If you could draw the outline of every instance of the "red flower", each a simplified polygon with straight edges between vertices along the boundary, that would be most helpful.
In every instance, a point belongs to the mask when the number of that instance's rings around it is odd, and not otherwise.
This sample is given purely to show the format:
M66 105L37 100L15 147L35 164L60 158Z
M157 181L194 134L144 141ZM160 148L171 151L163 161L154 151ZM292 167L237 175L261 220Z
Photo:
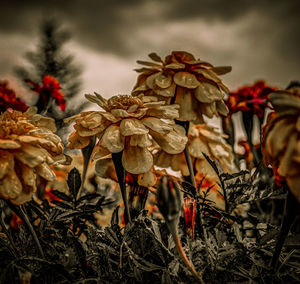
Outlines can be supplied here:
M23 224L23 222L14 212L11 218L10 223L11 228L15 230L19 230L21 225Z
M184 199L184 203L183 207L184 211L185 223L187 233L191 235L192 239L194 239L194 231L195 221L196 205L196 200L190 197L185 197Z
M57 104L60 108L64 112L66 107L66 102L64 99L65 94L61 92L61 87L57 79L49 75L45 76L42 81L42 85L40 85L28 79L25 80L25 82L33 86L32 87L31 89L39 95L44 105L47 105L48 102L51 97L54 98Z
M235 92L231 92L225 102L228 108L229 108L230 114L240 111L251 111L255 114L261 119L264 115L265 110L268 106L268 101L269 103L268 95L277 88L267 86L264 81L258 81L251 86L247 86L240 88Z
M8 83L5 81L0 81L0 112L4 112L5 111L9 108L19 111L24 112L27 110L28 106L23 101L16 97L16 96L15 92L11 89L7 87Z

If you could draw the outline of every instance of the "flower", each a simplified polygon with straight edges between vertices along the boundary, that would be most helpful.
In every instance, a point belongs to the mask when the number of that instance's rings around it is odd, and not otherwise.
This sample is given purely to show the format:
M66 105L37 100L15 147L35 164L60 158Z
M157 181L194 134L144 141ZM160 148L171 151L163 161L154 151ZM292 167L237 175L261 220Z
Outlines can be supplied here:
M24 113L15 110L3 112L0 117L0 198L8 200L17 205L27 202L32 198L32 194L36 191L36 178L39 176L47 180L55 179L55 175L48 165L64 159L63 151L64 147L59 137L52 132L55 128L55 124L52 119L36 114L36 108L30 108Z
M231 71L231 67L215 67L209 63L198 59L196 60L192 54L182 51L174 51L163 60L157 54L153 53L149 54L149 57L156 62L137 61L137 63L147 66L146 68L136 69L137 72L141 73L138 77L137 82L132 92L134 96L143 93L146 95L156 96L168 103L175 103L180 105L178 120L185 121L193 121L196 123L203 122L203 114L211 118L215 115L221 114L227 116L228 110L223 100L224 96L223 92L228 93L229 91L218 76Z
M66 101L64 100L64 96L65 96L61 91L61 87L57 79L49 75L45 76L42 81L42 85L40 85L28 79L24 81L32 86L32 90L40 96L40 98L41 102L44 107L47 106L49 99L51 98L55 99L56 102L62 111L65 111L66 105Z
M228 107L231 114L235 113L239 111L247 112L251 112L256 115L260 118L263 118L265 110L268 106L269 101L268 96L271 92L275 91L275 88L269 86L263 81L257 81L251 86L245 86L241 88L234 92L231 92L225 102Z
M269 97L275 111L269 115L267 122L263 130L263 140L262 147L265 165L272 165L273 169L280 176L285 178L292 193L300 203L300 141L300 87L295 87L290 89L282 91L276 91L271 93Z
M0 113L5 111L10 108L16 110L23 112L27 110L28 108L28 106L23 101L16 97L16 96L15 92L11 89L7 87L7 84L9 84L5 81L0 81Z
M217 159L218 161L225 171L232 172L236 170L233 160L233 155L231 146L227 144L224 139L226 135L220 133L213 127L206 124L198 124L190 127L188 138L188 145L193 164L196 170L196 171L214 178L216 174L205 158L202 153L203 152L212 159ZM183 176L189 176L189 171L185 159L184 152L176 155L169 155L161 148L155 155L155 165L166 168L171 167L175 171L181 171Z
M84 112L66 119L65 122L69 123L75 119L74 127L76 131L69 136L69 148L74 149L81 149L87 146L90 142L91 137L96 136L99 140L94 149L93 155L92 159L97 159L112 153L118 153L123 151L122 158L122 164L126 171L132 174L148 174L153 165L153 158L151 153L148 148L153 144L152 138L165 151L171 154L180 153L184 148L187 141L184 128L174 123L173 119L178 117L178 105L165 105L165 102L157 101L157 98L140 96L136 97L125 95L115 96L107 100L95 92L96 96L86 95L87 99L96 103L106 111L94 111Z

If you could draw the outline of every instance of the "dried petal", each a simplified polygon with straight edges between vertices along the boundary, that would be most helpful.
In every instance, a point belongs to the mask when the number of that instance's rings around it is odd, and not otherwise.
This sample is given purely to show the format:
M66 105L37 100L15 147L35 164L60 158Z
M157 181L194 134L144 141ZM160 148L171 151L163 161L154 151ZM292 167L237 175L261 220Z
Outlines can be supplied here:
M197 79L195 75L188 72L177 72L174 76L173 78L175 83L180 86L187 88L191 88L192 89L197 88L200 84L200 83Z
M137 119L136 119L130 118L132 119L123 119L120 125L120 130L122 135L127 136L134 135L138 135L147 134L149 131L144 125L142 122Z
M112 153L116 153L121 152L124 148L124 137L121 135L120 130L121 127L114 125L110 125L104 132L104 134L101 139L100 141L100 145L105 148L106 148Z

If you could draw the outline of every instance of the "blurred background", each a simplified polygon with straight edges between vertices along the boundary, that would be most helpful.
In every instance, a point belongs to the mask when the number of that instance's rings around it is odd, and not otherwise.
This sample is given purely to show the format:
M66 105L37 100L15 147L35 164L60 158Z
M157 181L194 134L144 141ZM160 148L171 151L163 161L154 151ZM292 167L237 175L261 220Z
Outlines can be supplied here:
M62 30L61 40L56 42L61 58L66 57L72 64L73 70L63 84L74 84L73 105L84 100L84 94L96 91L107 98L113 95L130 93L135 83L137 74L132 70L137 67L136 60L145 60L150 52L156 52L163 57L173 50L184 50L192 53L197 57L216 65L231 65L233 70L222 78L232 91L246 84L250 84L259 79L263 79L270 85L285 88L291 80L299 80L300 68L299 62L300 54L299 23L300 1L265 1L242 0L238 1L206 0L164 0L125 0L93 0L81 1L77 0L53 1L16 0L6 1L1 0L0 33L0 80L6 79L19 96L29 103L36 98L29 89L24 87L21 79L34 73L35 70L28 71L34 60L39 60L35 56L45 43L45 22L53 23L54 32Z

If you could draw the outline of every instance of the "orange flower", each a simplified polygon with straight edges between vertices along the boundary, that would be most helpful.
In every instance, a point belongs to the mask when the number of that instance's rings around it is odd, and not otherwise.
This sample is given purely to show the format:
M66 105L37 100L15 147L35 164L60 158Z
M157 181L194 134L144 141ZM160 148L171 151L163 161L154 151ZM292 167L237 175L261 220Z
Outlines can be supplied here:
M112 153L118 153L123 151L122 158L122 164L126 171L132 174L143 174L143 179L147 174L147 179L151 177L151 169L153 165L153 157L148 147L152 146L154 140L167 152L172 154L182 152L187 141L184 128L174 123L173 119L178 117L178 105L165 105L165 102L158 102L156 98L146 97L142 96L136 97L125 95L119 96L115 96L107 100L96 93L96 96L86 95L87 99L97 104L106 111L96 111L84 112L64 120L68 123L75 120L74 127L76 131L71 134L69 138L69 147L79 149L83 148L88 145L91 137L96 136L99 140L94 149L93 158L96 159L106 156Z
M290 189L293 194L300 203L300 120L300 88L295 87L288 90L273 92L269 97L275 111L276 112L269 115L267 123L263 130L263 140L262 147L265 165L272 165L274 172L285 178Z
M48 165L64 159L63 151L64 147L59 137L52 132L55 128L55 124L53 120L37 114L35 108L30 108L24 113L13 111L7 111L1 114L0 119L0 198L6 199L17 205L27 202L32 198L32 194L36 191L36 177L40 176L47 180L51 180L55 179L55 175Z
M199 59L195 59L193 55L187 52L179 51L174 51L163 60L157 54L153 53L149 54L149 57L156 62L136 61L140 64L147 66L146 68L137 69L136 71L141 73L138 78L132 94L135 96L144 93L145 95L156 96L161 100L165 100L168 103L177 103L180 107L178 120L185 121L192 121L199 123L203 123L203 114L211 118L215 115L227 115L228 110L223 100L224 96L223 92L228 93L229 91L218 76L231 71L231 67L215 67L209 63Z

